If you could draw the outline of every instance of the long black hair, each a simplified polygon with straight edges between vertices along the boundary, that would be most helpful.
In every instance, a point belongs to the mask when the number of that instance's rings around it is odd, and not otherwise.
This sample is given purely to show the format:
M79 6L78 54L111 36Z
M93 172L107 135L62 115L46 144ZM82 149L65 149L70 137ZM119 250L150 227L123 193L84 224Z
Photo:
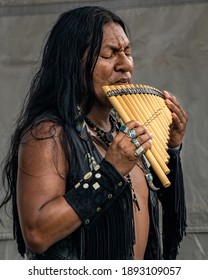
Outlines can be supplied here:
M23 134L32 129L44 119L50 120L62 127L63 133L63 148L69 161L70 167L75 168L78 166L72 162L76 159L72 156L73 148L72 146L69 152L68 145L73 143L70 140L70 129L75 126L79 113L78 106L84 115L89 113L95 99L95 95L93 87L92 75L100 51L103 35L103 25L109 22L114 22L119 23L127 35L127 30L125 25L121 18L110 11L102 7L92 6L85 6L68 11L62 14L58 19L50 32L44 48L40 67L33 80L22 109L16 123L16 127L11 139L10 147L7 155L3 163L3 173L2 171L3 185L6 190L6 194L1 202L0 207L6 204L13 197L13 212L17 213L16 206L16 187L18 164L18 152Z

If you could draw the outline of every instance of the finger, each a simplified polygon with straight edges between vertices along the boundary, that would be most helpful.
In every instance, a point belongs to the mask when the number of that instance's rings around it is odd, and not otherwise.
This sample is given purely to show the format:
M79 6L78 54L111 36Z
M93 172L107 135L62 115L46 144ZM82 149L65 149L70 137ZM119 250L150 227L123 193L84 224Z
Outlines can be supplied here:
M152 143L152 133L147 132L143 134L136 138L131 139L131 142L134 144L134 148L135 150L142 146L143 148L140 149L145 149L145 151L149 149L151 147Z
M118 139L124 138L123 137L128 135L130 138L134 138L137 137L137 132L134 130L141 125L140 124L138 121L133 120L127 123L125 124L127 125L122 125L119 130L120 130L117 136L117 140ZM130 130L130 134L129 132Z
M145 150L145 152L149 149L151 148L152 144L152 139L150 139L147 141L142 145Z
M169 107L172 113L173 121L176 119L176 115L177 117L177 118L180 122L185 124L187 121L187 116L185 112L185 111L180 108L179 108L172 104L171 103Z
M134 156L139 158L146 152L144 147L142 146L138 147L134 152Z
M126 126L125 124L121 125L121 126L119 130L125 134L128 133L129 130L135 128L133 127L137 127L141 124L140 123L134 120L131 121L127 123L126 122Z
M186 127L187 122L185 120L184 122L182 121L181 120L174 112L172 115L172 121L171 132L173 129L179 131L177 132L183 131L187 128Z
M165 102L171 106L172 104L176 106L175 107L181 108L181 107L175 96L170 93L171 92L164 91Z
M152 140L148 140L147 142L134 150L134 156L136 157L140 157L144 154L145 154L147 150L151 148L152 144Z
M126 134L127 137L133 139L131 138L136 138L141 135L148 133L147 130L147 128L143 126L139 126L139 127L132 129L129 130Z
M143 135L143 136L136 138L131 139L131 142L134 144L135 148L139 148L140 146L146 142L151 139L148 135Z
M173 113L172 114L172 126L174 126L174 128L179 129L180 127L181 121L177 114Z
M137 138L137 139L140 144L141 145L150 140L152 140L153 134L151 132L147 132L143 134L140 134Z
M185 123L187 122L188 118L186 113L180 104L177 100L175 96L173 96L170 92L164 91L165 102L168 107L171 111L177 115L180 121L180 122Z
M128 129L132 129L140 126L141 125L140 122L139 122L135 120L133 120L129 121L127 124L126 122L126 126Z

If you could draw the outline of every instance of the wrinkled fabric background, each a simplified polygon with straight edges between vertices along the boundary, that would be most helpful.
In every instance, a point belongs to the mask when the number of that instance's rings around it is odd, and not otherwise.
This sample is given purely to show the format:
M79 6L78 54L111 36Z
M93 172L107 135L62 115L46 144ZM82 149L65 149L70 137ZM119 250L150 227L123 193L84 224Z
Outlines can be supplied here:
M178 259L197 260L208 259L208 172L208 151L207 147L208 133L208 92L208 1L161 1L157 0L135 1L63 1L59 4L54 0L16 0L0 1L0 117L0 161L4 157L21 103L29 87L31 79L37 70L44 39L59 14L68 9L83 5L101 5L111 9L121 15L128 25L131 33L135 66L134 82L146 84L171 91L181 103L189 116L189 122L185 139L183 144L182 159L186 192L188 221L187 233L179 251ZM12 233L12 219L1 209L0 216L5 226L0 225L0 259L19 259ZM8 206L8 215L11 210Z

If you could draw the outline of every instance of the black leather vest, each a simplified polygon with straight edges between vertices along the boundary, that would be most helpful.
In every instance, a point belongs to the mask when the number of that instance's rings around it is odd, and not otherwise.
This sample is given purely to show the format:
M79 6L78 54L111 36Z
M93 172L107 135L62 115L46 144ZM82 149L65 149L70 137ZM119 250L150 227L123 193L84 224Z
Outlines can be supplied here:
M176 258L179 243L182 239L183 233L186 227L185 217L186 217L185 208L182 213L178 213L180 205L184 205L184 192L181 166L179 152L170 152L171 155L170 166L172 173L170 178L172 185L166 190L161 186L159 181L154 174L154 184L162 188L160 191L154 191L149 188L149 202L150 228L148 241L145 254L145 259L160 259L164 258L168 259L172 259ZM127 254L121 256L115 252L111 255L104 252L105 248L109 248L109 251L112 250L114 245L112 239L116 240L118 237L118 232L114 231L111 232L112 240L107 239L108 231L111 227L109 223L111 215L107 216L103 216L90 228L86 229L84 225L81 225L78 229L68 236L53 245L43 254L35 254L28 250L27 251L27 259L56 259L60 260L71 259L118 259L122 258L127 259L132 259L133 252L130 249ZM95 161L99 163L102 159L102 157L92 142L92 141L85 128L83 128L80 132L72 131L73 135L73 140L77 148L77 156L78 160L77 164L80 171L79 178L73 178L72 182L68 182L67 191L74 187L73 182L78 182L91 168L89 158L94 158ZM164 213L168 212L169 217L173 220L169 219L166 214L165 225L163 225L164 240L163 249L164 254L162 255L160 240L159 225L159 217L158 198L160 199L164 208ZM178 200L179 205L178 209L175 208L175 200ZM170 223L174 225L170 232L166 229L170 226ZM92 244L91 243L90 239L96 240L96 242ZM133 251L133 244L129 244L132 249ZM109 211L114 211L110 206ZM168 201L172 198L172 202Z

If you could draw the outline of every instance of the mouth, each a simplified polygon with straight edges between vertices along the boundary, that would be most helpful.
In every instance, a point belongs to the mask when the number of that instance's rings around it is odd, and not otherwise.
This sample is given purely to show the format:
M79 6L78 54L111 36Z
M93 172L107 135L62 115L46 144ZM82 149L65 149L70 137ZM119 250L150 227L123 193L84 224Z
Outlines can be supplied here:
M130 84L130 78L123 78L119 80L114 83L114 84L118 85L123 84Z

